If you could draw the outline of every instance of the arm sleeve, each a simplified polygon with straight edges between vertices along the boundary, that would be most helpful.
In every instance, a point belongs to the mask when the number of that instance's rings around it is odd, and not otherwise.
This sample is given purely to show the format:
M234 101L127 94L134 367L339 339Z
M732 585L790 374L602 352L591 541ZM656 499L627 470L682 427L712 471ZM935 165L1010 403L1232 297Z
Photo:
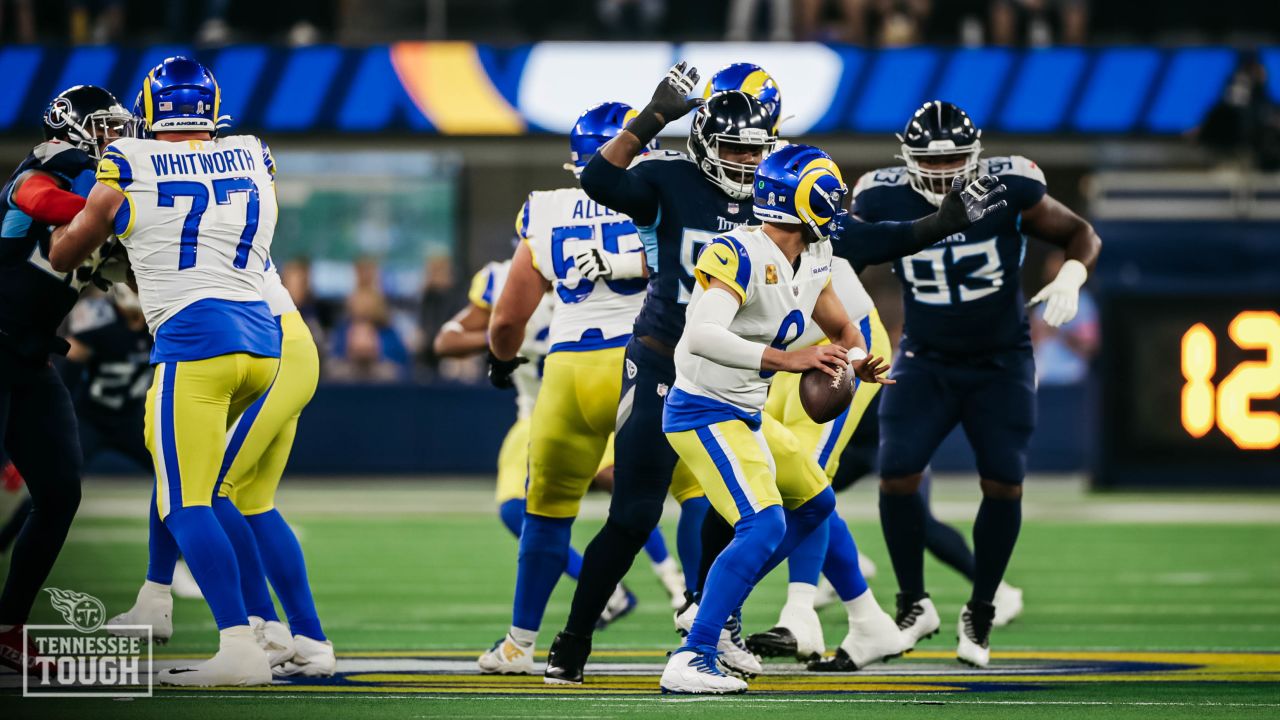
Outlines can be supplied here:
M658 191L635 170L618 168L597 153L583 170L580 180L583 189L591 199L609 208L627 215L638 225L651 225L658 219L660 200Z
M711 288L701 295L691 308L684 337L688 338L688 348L691 353L728 367L759 370L761 366L763 354L768 346L747 340L731 332L728 328L740 308L740 303L733 295L719 288Z
M34 173L25 180L13 197L13 204L20 210L38 223L52 225L64 225L70 222L86 204L86 199L74 193L60 188L54 178L44 174Z
M851 264L855 271L859 272L869 266L888 262L916 253L943 238L918 237L911 222L867 222L851 215L839 236L833 239L833 251L835 256L843 258Z

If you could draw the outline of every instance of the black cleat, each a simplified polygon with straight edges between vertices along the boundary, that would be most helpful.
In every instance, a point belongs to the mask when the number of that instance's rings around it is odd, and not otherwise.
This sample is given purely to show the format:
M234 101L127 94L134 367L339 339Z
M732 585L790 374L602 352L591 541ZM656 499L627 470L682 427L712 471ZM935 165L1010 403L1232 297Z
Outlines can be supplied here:
M556 636L548 652L548 660L543 680L547 684L582 684L584 667L591 650L591 638L581 637L564 630Z
M783 657L788 658L797 658L798 644L796 637L788 628L778 626L768 630L750 635L746 640L746 646L753 653L762 657L769 658Z
M858 666L854 663L852 659L842 646L836 650L834 657L830 658L816 660L808 664L807 669L813 672L831 673L842 672L853 672L859 670Z

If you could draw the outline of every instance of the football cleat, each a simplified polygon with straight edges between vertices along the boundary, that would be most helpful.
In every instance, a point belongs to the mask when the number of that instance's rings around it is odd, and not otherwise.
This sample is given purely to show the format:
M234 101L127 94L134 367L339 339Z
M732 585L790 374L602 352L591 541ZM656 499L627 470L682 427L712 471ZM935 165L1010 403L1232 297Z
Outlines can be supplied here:
M671 605L673 610L681 609L685 603L685 590L683 574L672 557L668 557L664 562L652 564L653 570L670 596Z
M762 657L789 657L805 662L818 659L826 652L821 623L815 610L800 603L787 603L783 608L776 626L767 631L749 636L746 641L747 648L753 653Z
M934 605L927 595L914 600L899 592L897 596L897 611L895 622L906 638L908 643L908 651L914 648L918 642L936 635L941 625L940 618Z
M167 685L208 687L217 686L248 686L267 685L271 683L272 673L266 652L258 645L252 629L246 625L222 631L219 650L211 659L192 667L168 669L157 674L157 681Z
M173 600L168 587L147 581L139 591L134 606L124 613L112 617L107 623L107 632L112 635L126 637L146 637L146 629L133 629L129 630L115 629L110 626L150 626L153 644L161 645L166 644L173 634L172 614Z
M185 561L179 560L175 566L171 585L173 593L177 598L186 599L203 600L204 596Z
M833 658L810 663L807 669L817 672L849 672L859 670L876 663L898 657L911 648L910 642L891 617L880 610L858 621L850 621L850 629Z
M984 668L988 666L990 658L989 638L996 610L994 604L971 601L963 607L958 621L957 632L958 637L957 660L966 665L976 668Z
M741 634L741 612L732 614L720 634L716 649L721 664L727 671L748 680L764 671L759 659L748 648Z
M322 642L302 635L295 635L292 640L296 651L292 659L282 665L273 668L273 674L279 677L332 677L336 670L336 658L332 642L327 640Z
M814 609L819 611L829 606L839 603L840 599L834 588L826 578L822 577L819 581L814 599Z
M744 680L727 675L721 670L717 662L717 650L709 646L697 646L693 647L682 647L673 654L665 667L660 680L661 693L684 694L737 694L744 693L748 686Z
M265 621L260 617L254 616L249 616L250 626L253 630L258 644L267 654L271 667L279 666L291 660L295 653L293 637L287 626L277 620Z
M5 630L0 632L0 667L5 667L20 673L25 673L33 676L41 674L44 669L44 665L53 665L51 660L38 661L39 654L32 639L28 636L24 645L23 625L14 625Z
M637 597L623 584L619 582L596 624L596 630L603 630L632 612L637 604Z
M544 674L544 683L549 684L582 684L585 664L591 652L591 639L580 637L568 632L561 632L556 636L548 653L548 662Z
M479 669L482 674L523 675L532 674L534 667L533 661L534 644L523 645L518 642L508 633L503 639L497 642L486 652L479 657L477 663Z
M686 600L682 607L675 612L673 616L676 632L682 637L686 637L691 630L698 611L698 603L693 600L687 593Z
M874 579L878 572L876 564L867 556L859 552L858 555L858 561L859 569L865 581L869 582Z
M1007 625L1019 616L1023 609L1023 590L1002 581L998 587L993 600L996 609L993 621L993 627L1003 627Z

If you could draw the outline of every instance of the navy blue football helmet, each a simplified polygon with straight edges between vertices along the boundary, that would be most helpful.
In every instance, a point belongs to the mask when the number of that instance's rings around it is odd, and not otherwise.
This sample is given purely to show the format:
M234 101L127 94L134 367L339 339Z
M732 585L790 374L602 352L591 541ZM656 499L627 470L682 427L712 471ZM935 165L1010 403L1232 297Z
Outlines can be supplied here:
M957 175L968 179L976 178L981 150L981 130L975 126L966 112L951 102L934 100L927 102L912 116L903 132L898 135L911 186L934 204L940 204ZM936 167L921 167L921 161Z
M715 95L695 111L688 143L689 153L701 171L731 197L745 199L752 196L752 179L756 165L731 161L722 158L722 147L726 144L761 150L763 158L772 152L777 142L772 117L762 103L753 96L741 91L727 91Z

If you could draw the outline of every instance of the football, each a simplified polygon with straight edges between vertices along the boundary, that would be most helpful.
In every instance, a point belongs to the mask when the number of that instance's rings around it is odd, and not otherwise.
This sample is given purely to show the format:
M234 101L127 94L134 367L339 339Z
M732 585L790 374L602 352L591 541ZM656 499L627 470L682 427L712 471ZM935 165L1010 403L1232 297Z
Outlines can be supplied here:
M850 405L853 395L853 373L847 369L833 377L820 369L812 368L802 374L799 386L801 403L808 416L817 423L824 424L840 416Z

